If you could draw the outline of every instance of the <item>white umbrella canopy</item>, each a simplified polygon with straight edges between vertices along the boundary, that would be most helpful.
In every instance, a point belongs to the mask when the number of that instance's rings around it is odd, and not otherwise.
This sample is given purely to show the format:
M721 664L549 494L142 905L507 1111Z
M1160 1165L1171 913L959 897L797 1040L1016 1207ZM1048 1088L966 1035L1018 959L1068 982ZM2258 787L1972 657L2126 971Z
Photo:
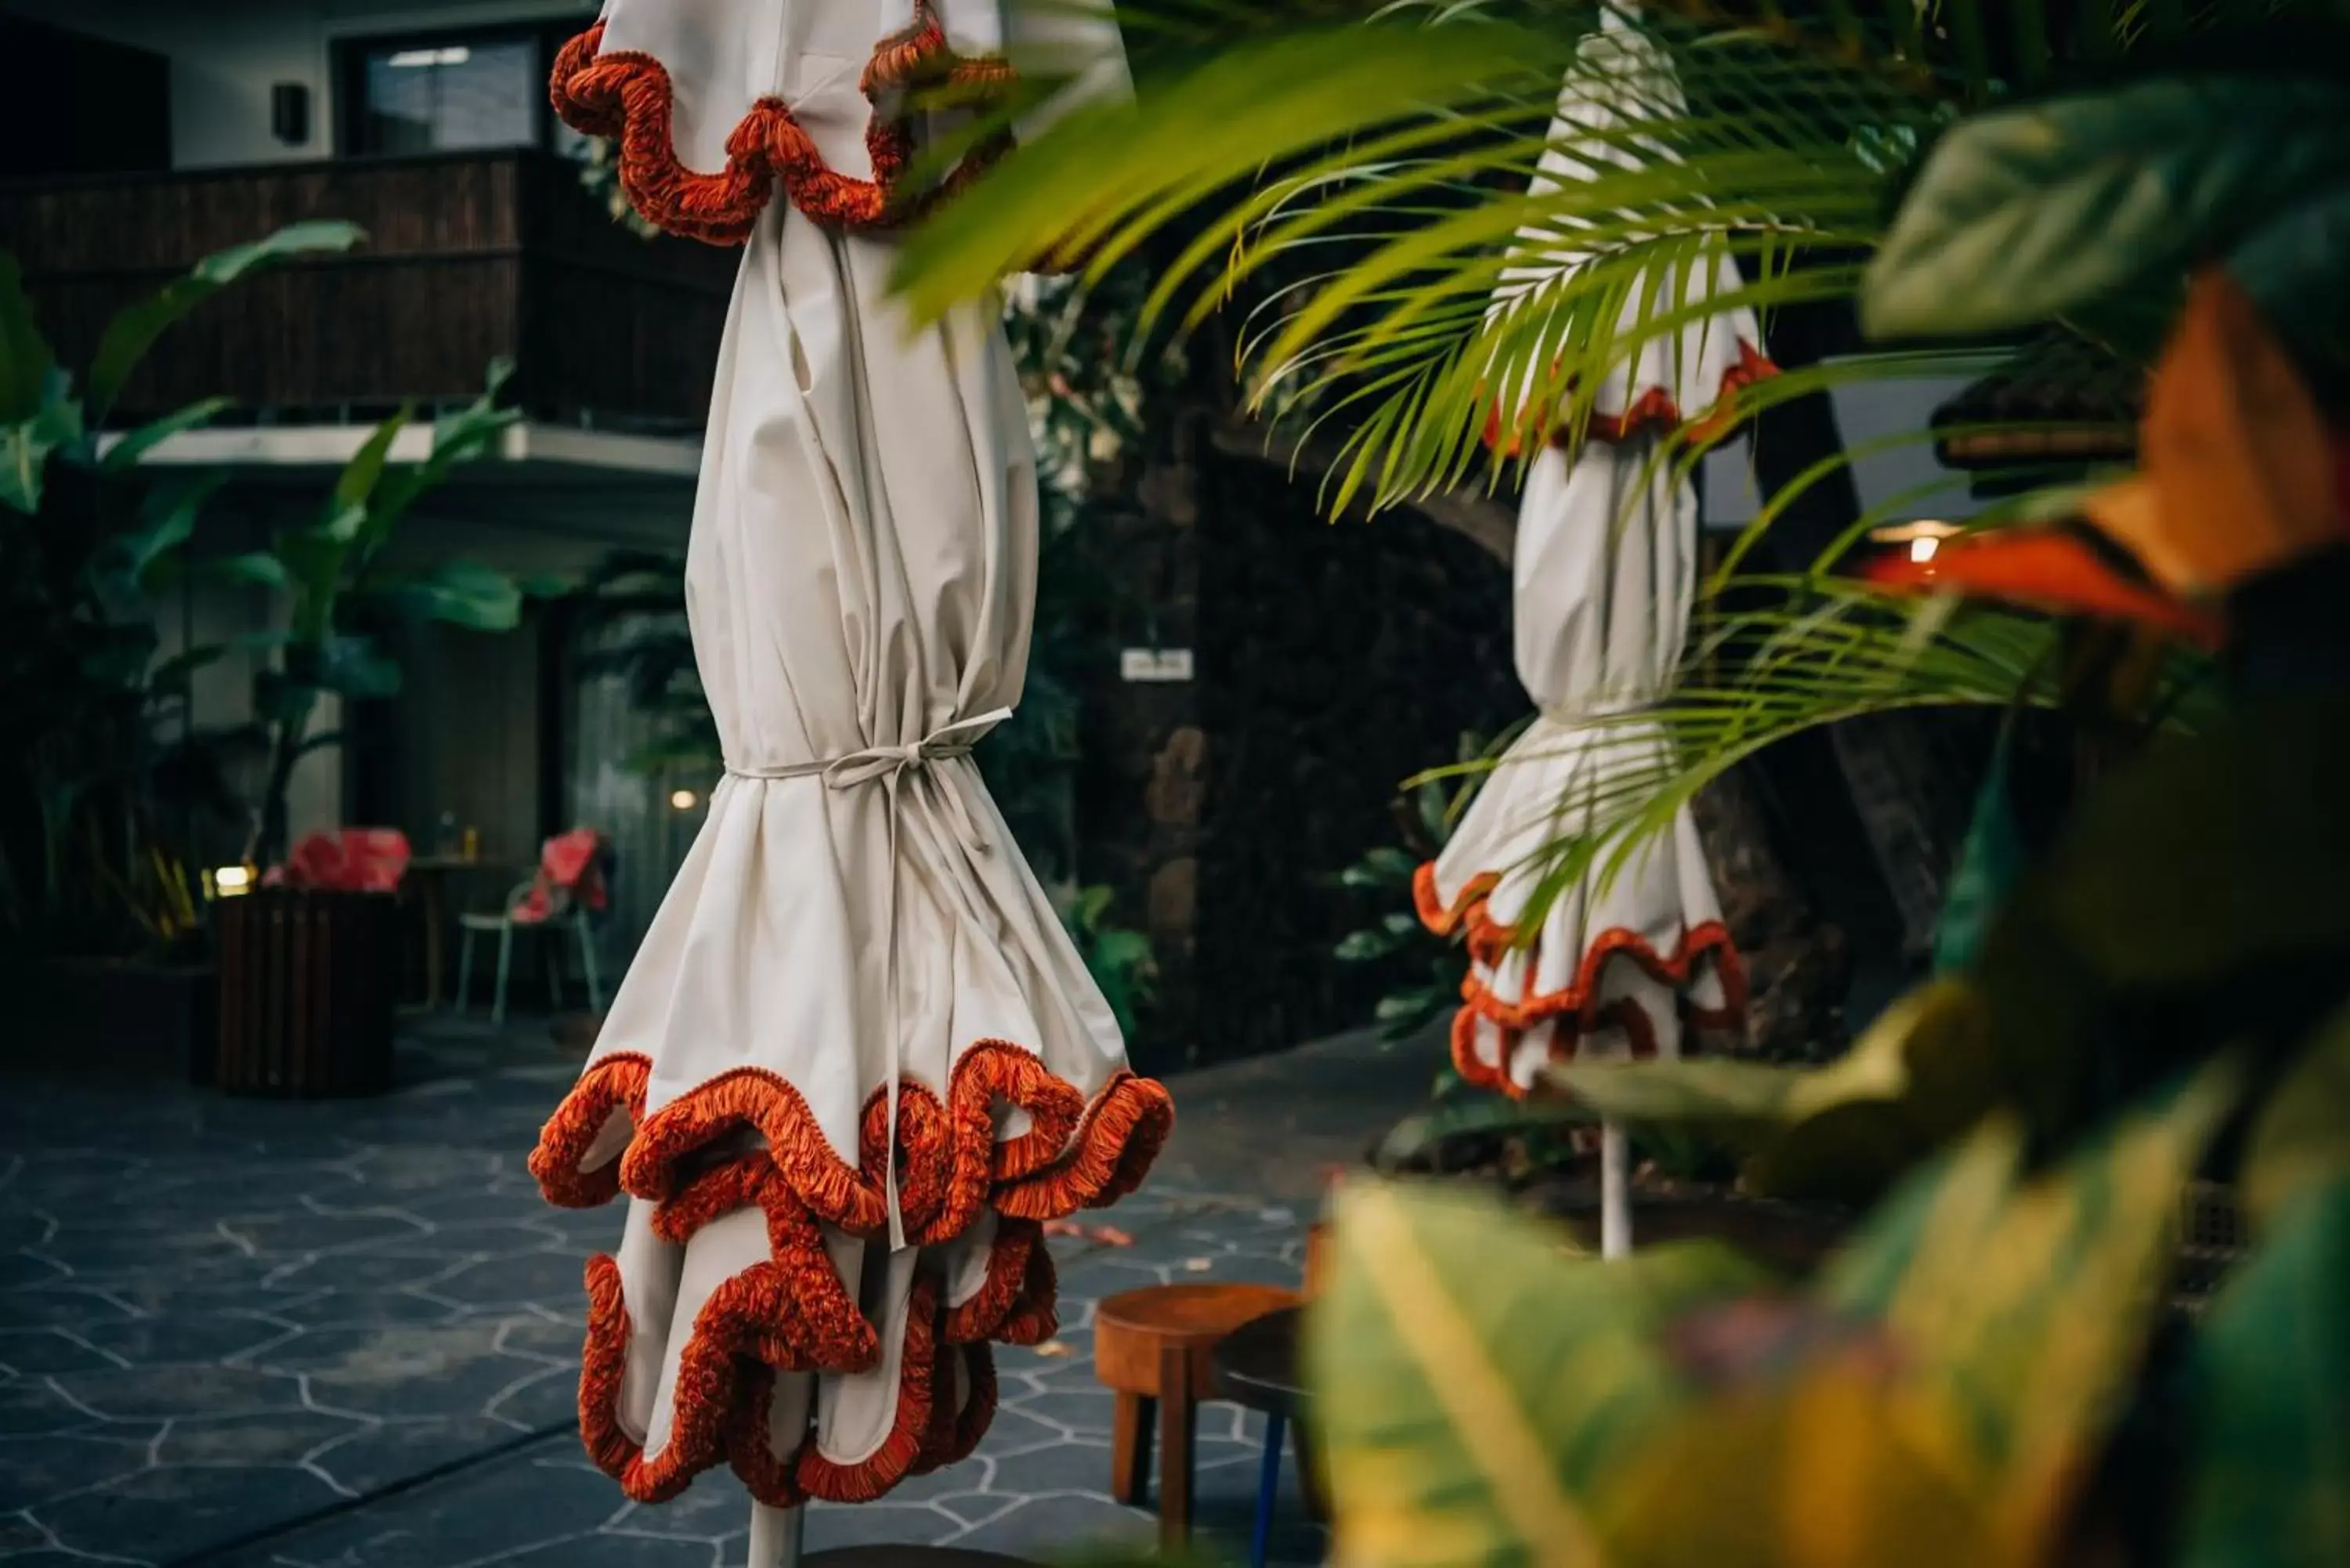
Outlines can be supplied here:
M1524 405L1534 378L1494 418L1495 433L1534 428L1548 437L1526 474L1513 564L1515 667L1540 712L1498 763L1437 859L1420 868L1415 890L1422 920L1441 934L1465 930L1472 966L1451 1033L1454 1065L1466 1082L1519 1096L1547 1064L1580 1054L1678 1056L1690 1029L1731 1027L1743 1005L1742 972L1688 812L1610 878L1595 875L1550 903L1534 931L1523 930L1544 843L1590 830L1596 796L1668 758L1669 739L1640 712L1664 695L1682 654L1696 576L1697 496L1661 446L1677 433L1710 437L1723 426L1738 387L1772 372L1753 316L1741 306L1708 313L1695 306L1738 286L1734 261L1723 249L1671 267L1626 299L1625 329L1664 305L1691 313L1686 326L1644 338L1599 389L1582 431ZM1642 115L1678 112L1679 95L1664 53L1610 9L1566 81L1535 187L1538 192L1586 176L1589 162L1627 161ZM1558 233L1527 233L1493 305L1496 314L1542 307L1545 290L1592 261ZM1629 1244L1621 1211L1622 1141L1607 1139L1609 1251Z
M620 140L623 185L640 213L671 232L747 245L720 359L687 565L688 606L698 664L724 747L728 776L612 1007L581 1079L547 1124L530 1165L551 1201L575 1207L629 1198L619 1253L592 1261L580 1410L588 1451L633 1499L660 1501L723 1463L769 1507L869 1500L974 1448L994 1409L990 1341L1033 1345L1053 1334L1055 1282L1043 1222L1131 1190L1172 1125L1165 1090L1128 1071L1118 1028L985 789L969 752L1019 701L1029 652L1039 519L1025 408L997 317L979 303L915 332L886 295L894 226L926 199L903 182L929 127L899 112L898 89L948 78L983 87L1006 80L1028 45L1093 51L1075 93L1126 90L1114 20L991 0L609 0L600 22L558 61L555 99L574 125Z

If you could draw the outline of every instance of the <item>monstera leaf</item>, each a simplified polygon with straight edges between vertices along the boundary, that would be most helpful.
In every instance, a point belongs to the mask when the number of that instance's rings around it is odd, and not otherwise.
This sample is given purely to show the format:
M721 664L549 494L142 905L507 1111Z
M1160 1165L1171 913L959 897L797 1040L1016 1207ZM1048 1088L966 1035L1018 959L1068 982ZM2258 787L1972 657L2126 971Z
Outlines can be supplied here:
M2303 1192L2256 1257L2226 1286L2210 1311L2195 1350L2190 1428L2194 1439L2178 1562L2184 1568L2325 1568L2350 1561L2350 1178L2338 1178Z
M1332 1277L1311 1322L1307 1353L1339 1522L1336 1558L1370 1567L1408 1563L1604 1563L1588 1514L1596 1478L1688 1404L1690 1393L1660 1346L1663 1325L1690 1304L1733 1296L1754 1286L1761 1273L1714 1245L1664 1248L1607 1263L1574 1252L1540 1224L1492 1202L1382 1185L1343 1194L1336 1210Z

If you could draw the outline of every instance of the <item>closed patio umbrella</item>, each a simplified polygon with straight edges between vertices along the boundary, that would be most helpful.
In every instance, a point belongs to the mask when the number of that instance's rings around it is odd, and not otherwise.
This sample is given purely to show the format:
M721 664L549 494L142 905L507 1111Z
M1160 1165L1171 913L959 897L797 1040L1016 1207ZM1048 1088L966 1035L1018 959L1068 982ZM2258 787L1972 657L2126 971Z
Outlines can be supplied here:
M1523 1096L1546 1064L1581 1054L1677 1056L1690 1028L1730 1027L1742 1005L1743 981L1692 820L1686 809L1611 879L1595 874L1559 895L1525 930L1544 844L1590 831L1608 794L1669 758L1669 738L1642 713L1665 693L1683 651L1696 574L1697 496L1662 447L1675 434L1703 439L1724 428L1737 388L1772 371L1752 315L1741 306L1705 313L1702 301L1737 286L1735 262L1724 248L1668 267L1625 300L1625 331L1646 311L1687 311L1686 326L1643 339L1596 390L1585 429L1525 405L1535 378L1497 409L1491 433L1499 441L1544 440L1526 474L1513 560L1515 667L1540 712L1499 762L1436 860L1419 868L1415 889L1421 919L1439 933L1464 931L1472 965L1451 1035L1455 1068L1467 1083ZM1679 112L1679 92L1663 51L1610 8L1568 76L1534 189L1539 194L1586 177L1590 163L1631 160L1641 116ZM1545 308L1545 296L1594 259L1557 232L1526 233L1493 304L1496 315ZM1603 1250L1613 1256L1629 1246L1622 1138L1612 1127L1603 1133Z
M553 96L570 124L617 140L623 187L639 213L671 233L746 247L720 359L689 551L687 600L697 659L727 760L702 831L650 928L578 1082L547 1124L530 1167L554 1203L629 1202L618 1254L591 1262L580 1410L588 1451L633 1499L655 1502L723 1464L768 1508L869 1500L974 1448L994 1409L990 1341L1033 1345L1055 1332L1045 1222L1132 1189L1172 1125L1166 1092L1128 1071L1118 1027L985 789L970 753L1019 702L1029 653L1039 518L1026 411L997 316L979 303L916 332L886 294L895 229L952 185L913 183L921 151L944 126L907 95L932 84L998 92L1030 57L1074 84L1045 109L1127 87L1114 19L993 0L609 0L598 25L561 53ZM782 1551L774 1515L757 1515L754 1538L767 1559Z

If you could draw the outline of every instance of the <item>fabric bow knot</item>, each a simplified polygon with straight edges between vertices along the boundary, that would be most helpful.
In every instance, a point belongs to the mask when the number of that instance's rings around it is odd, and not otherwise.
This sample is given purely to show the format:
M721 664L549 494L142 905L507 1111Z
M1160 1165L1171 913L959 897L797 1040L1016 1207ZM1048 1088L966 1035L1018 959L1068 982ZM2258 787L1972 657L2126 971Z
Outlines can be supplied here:
M920 774L936 762L971 755L979 739L1013 715L1005 706L977 716L950 722L915 742L872 746L829 760L768 770L728 769L741 776L775 780L820 776L828 789L847 790L879 783L886 792L885 816L888 846L885 877L884 950L888 1065L886 1087L884 1180L889 1241L893 1252L907 1245L899 1207L895 1142L899 1117L902 1021L898 998L898 868L899 853L899 794L901 782L910 774ZM992 846L958 791L942 787L931 793L941 805L957 840L975 857L989 854Z
M904 777L934 763L971 755L979 739L1012 715L1006 707L972 718L951 722L916 742L871 747L834 759L822 767L819 774L828 787L842 791L879 781L890 794L891 866L895 868L896 792ZM935 791L949 815L951 827L960 842L975 855L990 854L992 846L956 791Z

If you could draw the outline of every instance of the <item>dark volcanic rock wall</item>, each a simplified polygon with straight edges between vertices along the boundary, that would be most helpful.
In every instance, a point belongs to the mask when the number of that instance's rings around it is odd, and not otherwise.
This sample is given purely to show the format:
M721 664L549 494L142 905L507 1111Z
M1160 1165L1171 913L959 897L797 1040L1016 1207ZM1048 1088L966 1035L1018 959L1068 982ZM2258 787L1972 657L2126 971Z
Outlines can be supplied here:
M1197 679L1186 685L1123 684L1112 670L1089 695L1087 776L1081 801L1089 878L1113 884L1121 919L1150 930L1162 969L1160 999L1136 1052L1153 1067L1256 1054L1364 1021L1375 998L1363 978L1330 950L1365 915L1358 895L1340 895L1330 877L1372 846L1397 840L1391 805L1405 776L1451 759L1462 730L1492 733L1527 709L1511 665L1508 569L1469 541L1406 511L1334 525L1319 516L1311 485L1290 480L1281 465L1218 452L1202 439L1204 416L1181 427L1144 483L1142 514L1111 525L1113 568L1134 600L1119 610L1118 641L1194 649Z

